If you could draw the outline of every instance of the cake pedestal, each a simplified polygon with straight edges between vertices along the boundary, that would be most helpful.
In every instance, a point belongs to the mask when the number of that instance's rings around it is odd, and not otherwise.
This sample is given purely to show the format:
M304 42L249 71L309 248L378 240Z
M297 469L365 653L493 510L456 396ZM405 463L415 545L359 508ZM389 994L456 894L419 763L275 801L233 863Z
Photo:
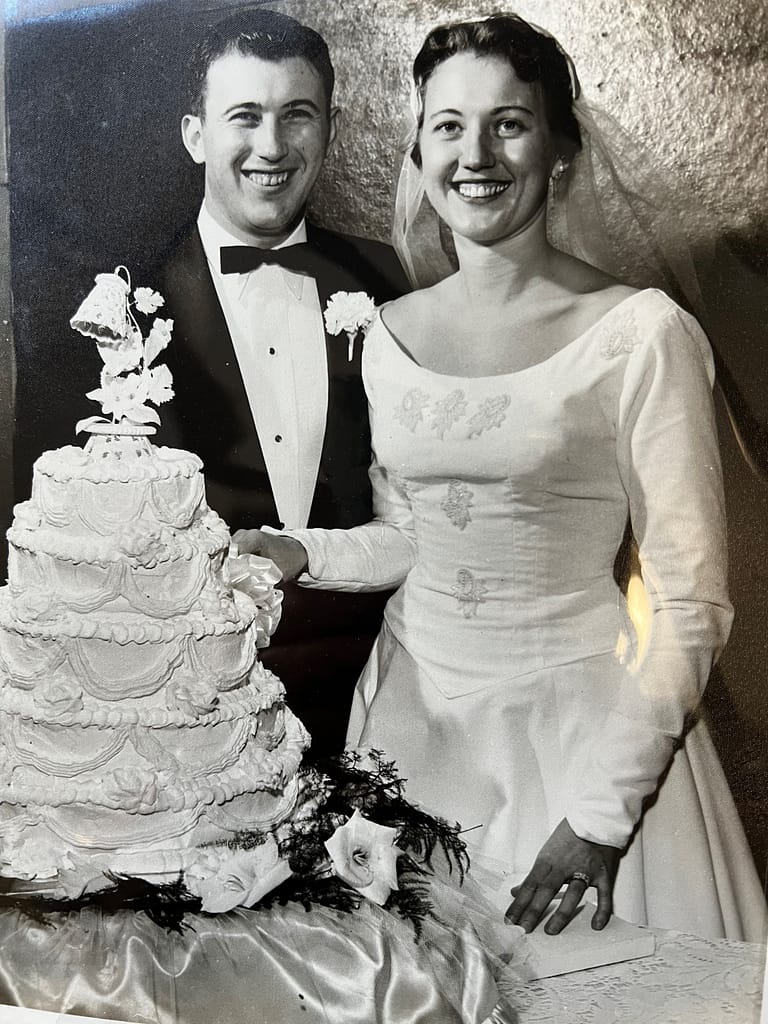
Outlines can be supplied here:
M260 911L237 910L225 915L188 915L191 928L181 934L165 932L141 913L122 911L106 914L94 908L68 914L50 914L42 924L12 908L0 910L0 1004L157 1024L351 1024L482 1024L499 999L491 968L471 927L445 928L427 920L423 939L416 944L412 925L364 900L359 909L349 915L315 906L309 913L295 903Z

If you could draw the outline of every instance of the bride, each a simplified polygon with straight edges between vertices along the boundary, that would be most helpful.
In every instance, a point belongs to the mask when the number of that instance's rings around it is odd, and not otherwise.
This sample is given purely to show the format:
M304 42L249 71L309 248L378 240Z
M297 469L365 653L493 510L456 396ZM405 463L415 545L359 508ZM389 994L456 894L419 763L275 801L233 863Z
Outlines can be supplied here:
M348 745L379 748L396 759L410 798L462 824L473 849L502 862L517 881L509 918L531 930L563 885L566 892L545 928L555 933L568 924L589 886L597 889L593 927L604 927L613 910L632 921L714 937L761 939L765 906L740 823L697 704L730 629L722 485L712 399L713 355L698 322L660 290L633 288L550 244L546 222L593 140L577 111L575 74L555 40L511 14L436 28L429 34L413 66L419 125L409 168L451 236L459 271L381 308L364 344L364 375L371 413L376 520L349 531L242 532L234 537L240 548L266 554L308 586L361 590L400 586L387 605L384 625L357 689L348 735ZM616 580L615 564L629 530L639 552L643 585L637 612ZM431 254L415 245L406 261L441 277Z

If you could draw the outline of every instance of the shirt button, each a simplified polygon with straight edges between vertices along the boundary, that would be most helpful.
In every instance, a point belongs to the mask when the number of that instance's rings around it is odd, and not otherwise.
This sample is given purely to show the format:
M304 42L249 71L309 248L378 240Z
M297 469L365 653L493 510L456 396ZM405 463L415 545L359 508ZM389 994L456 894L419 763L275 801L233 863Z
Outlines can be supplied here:
M274 440L276 441L274 442L280 443L282 440L282 435L276 434Z
M270 347L269 350L268 349L270 355L275 355L276 351L274 347Z

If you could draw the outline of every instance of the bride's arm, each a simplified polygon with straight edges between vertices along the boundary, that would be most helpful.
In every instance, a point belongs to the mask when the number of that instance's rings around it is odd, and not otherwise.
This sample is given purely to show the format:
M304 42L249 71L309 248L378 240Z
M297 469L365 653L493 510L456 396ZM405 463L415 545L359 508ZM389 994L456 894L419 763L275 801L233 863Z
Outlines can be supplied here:
M284 579L298 578L300 585L322 589L349 591L371 591L391 589L404 580L415 560L415 546L411 508L406 490L400 479L379 465L374 455L369 472L372 487L374 519L369 523L348 529L304 529L277 531L267 527L260 530L237 531L232 538L240 551L255 553L272 559L281 571Z
M411 506L405 487L400 479L379 465L374 455L369 474L372 486L374 519L370 522L347 530L337 529L326 530L312 529L285 531L284 535L300 542L307 553L307 570L298 578L301 585L326 589L352 591L369 591L389 589L402 583L415 561L415 544Z
M529 929L537 923L560 885L571 880L559 910L547 924L547 931L559 931L573 914L584 891L583 877L597 885L599 900L592 926L602 927L610 916L617 857L641 817L644 800L654 793L705 687L713 665L728 637L733 613L727 596L724 500L711 389L714 373L709 344L694 319L673 307L653 326L641 323L635 349L627 359L617 421L617 457L628 499L634 536L638 544L649 611L646 636L640 637L634 664L622 666L617 659L613 681L607 680L603 712L586 760L586 771L568 780L564 800L565 817L541 851L514 900L511 919Z
M623 847L640 817L644 798L653 793L703 692L711 670L728 637L733 613L727 594L727 558L724 501L712 391L714 372L708 341L694 319L674 307L629 358L619 412L618 458L629 500L632 529L639 548L644 588L650 612L646 638L641 637L634 665L616 667L616 690L590 761L589 777L575 784L567 817L575 832L584 838Z
M416 547L411 502L404 482L399 476L380 464L377 457L374 400L375 388L369 369L371 341L367 341L363 351L362 374L369 405L368 412L372 429L370 477L373 519L368 523L347 529L298 529L279 531L266 527L259 531L238 531L233 538L241 551L260 554L272 559L282 571L284 579L295 579L305 587L353 592L388 590L401 584L414 564Z

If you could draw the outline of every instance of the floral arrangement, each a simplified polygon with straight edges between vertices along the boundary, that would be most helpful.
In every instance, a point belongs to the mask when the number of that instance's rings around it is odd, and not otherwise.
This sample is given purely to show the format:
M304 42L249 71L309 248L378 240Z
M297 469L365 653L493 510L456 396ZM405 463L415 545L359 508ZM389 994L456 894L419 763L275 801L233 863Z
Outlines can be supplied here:
M287 880L265 895L256 906L262 907L299 901L308 909L316 903L347 912L355 909L363 897L412 921L418 937L421 922L430 911L429 884L433 857L438 850L462 882L470 861L458 825L430 815L408 802L404 796L404 781L397 775L395 763L386 759L380 751L371 750L364 756L355 750L301 770L299 803L292 817L275 831L280 854L287 859L293 873ZM239 834L229 845L239 847L259 839L256 834Z
M76 423L76 432L107 424L145 427L149 424L160 424L160 417L152 406L162 404L173 398L172 376L166 364L152 365L171 340L173 320L155 317L145 337L134 313L150 318L165 302L158 292L146 287L138 287L131 293L130 277L125 267L117 267L113 273L97 275L94 287L70 321L71 327L85 336L96 340L98 350L104 364L99 387L88 393L87 397L100 403L103 415L90 417Z
M366 329L372 321L375 315L375 305L373 299L366 293L362 291L351 293L344 291L339 291L330 297L324 313L325 323L328 333L335 336L343 332L347 335L348 343L348 361L352 361L354 350L354 344L361 331Z
M298 804L291 818L272 832L239 832L232 839L206 847L202 855L213 863L227 854L228 884L206 891L195 877L180 876L175 882L157 885L140 878L107 873L111 887L67 900L38 894L0 893L0 906L11 905L38 920L45 920L47 914L96 906L107 912L118 910L144 910L155 923L175 932L191 926L187 915L201 912L222 913L241 905L257 910L296 901L309 910L315 903L343 912L354 912L364 897L412 922L417 940L421 934L421 924L432 909L429 886L434 853L441 852L450 871L457 871L461 882L470 863L457 825L432 816L404 800L404 781L397 776L395 765L374 749L365 756L353 751L301 770Z

